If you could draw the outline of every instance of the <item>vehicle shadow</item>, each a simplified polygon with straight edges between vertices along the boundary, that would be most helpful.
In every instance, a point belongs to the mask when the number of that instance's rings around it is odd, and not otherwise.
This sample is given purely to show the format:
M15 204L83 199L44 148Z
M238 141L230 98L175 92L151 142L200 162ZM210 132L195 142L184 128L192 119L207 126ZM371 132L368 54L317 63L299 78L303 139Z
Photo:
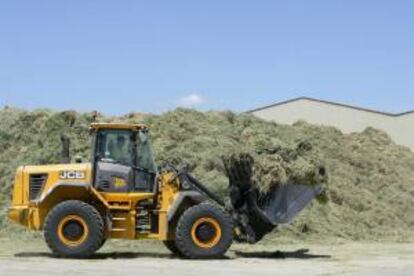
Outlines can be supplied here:
M178 257L168 253L142 253L136 252L138 253L132 252L112 252L104 253L97 253L86 259L90 260L94 260L115 259L125 259L148 258L154 258L173 259ZM42 252L22 252L20 253L16 253L14 256L18 258L59 258L50 253Z
M290 252L278 251L270 252L266 251L256 252L248 252L234 251L235 259L239 258L247 258L274 259L317 259L319 258L324 259L328 259L332 257L329 255L325 255L309 254L310 250L306 249L302 249ZM181 258L170 253L141 252L106 252L104 253L97 253L87 259L90 260L120 259L155 258L168 259L179 259ZM20 258L48 258L59 259L52 254L45 252L22 252L14 254L15 257ZM229 260L234 259L225 256L220 260Z
M97 253L86 259L89 260L94 260L117 259L129 259L148 258L171 259L184 259L180 257L169 253L162 253L144 252L146 253L140 252L112 252L108 253ZM14 254L14 257L19 258L44 258L59 259L59 258L50 253L44 252L23 252ZM230 260L232 259L226 256L224 256L219 260Z
M325 255L309 254L310 250L308 249L300 249L300 250L288 252L278 251L270 252L266 251L256 252L248 252L234 251L235 255L239 258L252 258L273 259L319 259L317 258L325 259L329 259L332 257L329 255Z

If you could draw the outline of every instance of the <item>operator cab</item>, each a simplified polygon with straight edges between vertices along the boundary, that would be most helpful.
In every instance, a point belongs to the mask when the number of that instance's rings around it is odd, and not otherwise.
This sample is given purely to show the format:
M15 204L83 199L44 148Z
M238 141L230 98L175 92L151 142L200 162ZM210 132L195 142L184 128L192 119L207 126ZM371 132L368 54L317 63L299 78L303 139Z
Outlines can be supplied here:
M152 152L148 128L146 125L112 124L95 123L91 125L91 130L93 141L93 152L92 156L93 164L93 184L96 189L103 192L118 192L122 193L129 192L154 192L157 171Z

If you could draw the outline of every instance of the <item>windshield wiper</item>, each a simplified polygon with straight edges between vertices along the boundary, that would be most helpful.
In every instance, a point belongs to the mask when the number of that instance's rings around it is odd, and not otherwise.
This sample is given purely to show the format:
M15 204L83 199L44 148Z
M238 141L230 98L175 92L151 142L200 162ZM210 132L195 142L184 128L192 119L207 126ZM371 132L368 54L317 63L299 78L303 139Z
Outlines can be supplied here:
M158 173L149 170L149 169L143 167L137 166L131 166L133 169L144 172L144 173L153 174L151 175L155 175Z

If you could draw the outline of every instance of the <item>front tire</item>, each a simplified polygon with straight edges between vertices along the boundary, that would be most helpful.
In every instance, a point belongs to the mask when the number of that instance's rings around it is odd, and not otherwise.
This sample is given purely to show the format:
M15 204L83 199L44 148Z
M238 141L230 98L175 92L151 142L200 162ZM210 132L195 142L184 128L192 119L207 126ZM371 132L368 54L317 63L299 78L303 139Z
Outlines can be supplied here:
M55 256L66 258L87 258L94 254L104 243L104 223L101 215L94 207L84 202L76 200L71 200L60 203L51 210L46 219L44 229L44 236L47 244Z
M182 255L183 256L190 259L207 259L222 258L230 247L233 241L233 227L231 218L222 208L213 203L207 202L192 207L186 210L181 216L178 222L175 235L176 235L175 242L177 248Z

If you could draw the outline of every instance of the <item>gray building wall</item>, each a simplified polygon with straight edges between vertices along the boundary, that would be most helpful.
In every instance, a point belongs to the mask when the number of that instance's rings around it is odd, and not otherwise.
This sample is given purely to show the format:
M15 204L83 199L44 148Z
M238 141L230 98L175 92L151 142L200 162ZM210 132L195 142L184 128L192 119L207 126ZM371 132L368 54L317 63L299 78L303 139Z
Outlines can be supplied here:
M360 132L369 127L373 127L387 132L396 143L406 146L414 150L414 112L395 114L385 113L366 109L308 98L300 98L251 111L249 112L263 119L285 124L291 124L299 120L303 120L313 124L332 126L336 127L345 133Z

